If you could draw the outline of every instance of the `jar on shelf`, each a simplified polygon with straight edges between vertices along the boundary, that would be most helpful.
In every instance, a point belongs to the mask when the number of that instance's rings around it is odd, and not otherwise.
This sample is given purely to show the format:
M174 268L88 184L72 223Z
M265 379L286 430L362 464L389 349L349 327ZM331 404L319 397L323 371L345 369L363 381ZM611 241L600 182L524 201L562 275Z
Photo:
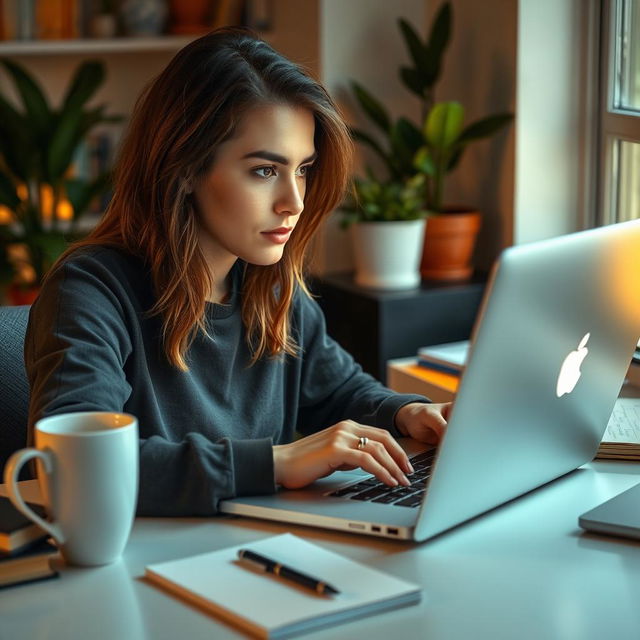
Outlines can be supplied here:
M156 36L162 34L165 28L168 13L168 9L166 0L124 0L120 7L120 15L126 35L137 36Z

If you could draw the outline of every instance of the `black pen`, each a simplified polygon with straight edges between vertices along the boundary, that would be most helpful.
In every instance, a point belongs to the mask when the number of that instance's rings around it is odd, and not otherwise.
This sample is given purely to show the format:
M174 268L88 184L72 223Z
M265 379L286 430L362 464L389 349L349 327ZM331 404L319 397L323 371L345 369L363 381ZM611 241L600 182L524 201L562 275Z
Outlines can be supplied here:
M242 561L249 563L266 572L271 573L309 589L321 595L332 595L340 593L339 590L326 582L285 565L248 549L240 549L238 552L238 558Z

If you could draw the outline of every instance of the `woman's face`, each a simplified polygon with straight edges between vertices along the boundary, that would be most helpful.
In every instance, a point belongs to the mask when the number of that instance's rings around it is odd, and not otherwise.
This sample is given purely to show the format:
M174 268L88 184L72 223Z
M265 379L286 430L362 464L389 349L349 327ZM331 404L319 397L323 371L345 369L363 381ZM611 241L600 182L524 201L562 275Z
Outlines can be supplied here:
M315 160L314 135L315 126L313 114L307 109L281 105L263 105L250 110L243 118L234 137L219 146L212 166L195 186L194 191L200 227L199 243L215 279L225 276L237 258L256 265L270 265L280 260L285 246L303 210L306 187L306 174Z

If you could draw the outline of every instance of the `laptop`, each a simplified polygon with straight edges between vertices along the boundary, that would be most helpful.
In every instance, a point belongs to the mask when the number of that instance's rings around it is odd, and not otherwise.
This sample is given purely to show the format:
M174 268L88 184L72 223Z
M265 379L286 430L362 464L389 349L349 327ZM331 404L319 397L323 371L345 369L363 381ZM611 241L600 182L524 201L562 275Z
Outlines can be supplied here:
M595 533L640 539L640 483L605 502L597 507L579 516L579 524L583 529Z
M496 260L473 331L467 365L462 375L445 434L436 452L410 439L400 440L416 469L411 490L395 489L401 494L394 499L376 479L361 471L338 471L301 490L280 490L273 495L234 498L220 503L220 510L226 513L405 540L424 541L557 478L592 460L605 430L640 335L640 219L509 248Z

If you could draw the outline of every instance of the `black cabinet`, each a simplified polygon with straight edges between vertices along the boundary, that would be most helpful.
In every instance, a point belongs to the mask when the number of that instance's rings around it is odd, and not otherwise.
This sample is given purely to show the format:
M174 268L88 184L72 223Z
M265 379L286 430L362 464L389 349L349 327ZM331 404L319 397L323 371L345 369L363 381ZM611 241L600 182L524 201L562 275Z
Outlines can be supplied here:
M425 281L418 289L398 291L366 289L355 284L351 273L327 275L310 281L311 289L325 314L328 332L336 340L360 363L364 370L384 382L386 378L386 361L390 359L413 356L419 347L469 338L486 283L486 274L478 274L468 280L454 283L438 283Z

